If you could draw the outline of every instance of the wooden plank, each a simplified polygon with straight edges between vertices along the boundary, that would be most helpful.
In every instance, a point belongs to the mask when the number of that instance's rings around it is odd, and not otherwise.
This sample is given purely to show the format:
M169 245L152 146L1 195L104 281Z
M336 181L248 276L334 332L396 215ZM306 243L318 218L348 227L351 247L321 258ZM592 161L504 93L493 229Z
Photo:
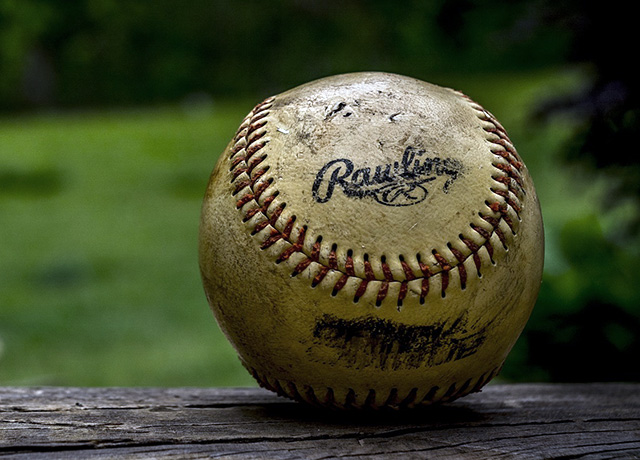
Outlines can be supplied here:
M640 458L640 384L620 383L616 384L536 384L490 385L481 393L468 396L450 404L406 413L339 413L320 411L278 397L262 389L140 388L0 388L0 457L20 459L113 458L200 458L204 457L309 459L340 458L374 458L486 459L490 458L515 459L569 459Z

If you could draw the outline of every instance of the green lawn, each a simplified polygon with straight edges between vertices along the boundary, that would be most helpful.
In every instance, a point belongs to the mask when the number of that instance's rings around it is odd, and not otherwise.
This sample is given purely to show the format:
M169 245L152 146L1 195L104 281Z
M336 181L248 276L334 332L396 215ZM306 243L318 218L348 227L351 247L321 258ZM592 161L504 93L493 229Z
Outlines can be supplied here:
M55 113L0 119L0 385L205 385L209 386L254 385L214 322L201 287L197 263L197 232L201 199L213 164L254 101L189 108L177 106L124 111ZM530 107L544 96L569 90L580 81L576 72L549 71L536 75L496 75L434 79L435 83L452 85L479 101L502 121L532 173L542 202L547 232L547 270L552 273L564 270L557 248L557 233L567 221L594 213L594 198L603 190L598 182L585 186L572 171L558 166L556 151L567 135L570 119L547 126L531 126L525 116ZM515 348L515 361L526 351Z
M197 265L197 231L200 203L211 168L250 104L215 106L212 111L169 107L121 112L60 113L0 120L0 337L5 345L0 361L0 384L129 385L235 385L252 383L214 323L201 287Z

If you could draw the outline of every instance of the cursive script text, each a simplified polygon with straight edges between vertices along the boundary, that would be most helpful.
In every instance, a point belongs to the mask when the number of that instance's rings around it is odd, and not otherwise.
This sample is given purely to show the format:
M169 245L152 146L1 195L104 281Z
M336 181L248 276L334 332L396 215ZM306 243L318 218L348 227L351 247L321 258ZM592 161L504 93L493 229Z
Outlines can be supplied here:
M380 204L388 206L409 206L424 201L429 193L426 184L435 180L440 177L445 178L442 188L443 193L447 193L454 182L463 172L463 165L458 159L429 156L425 150L409 146L404 151L400 160L395 162L357 169L351 160L343 158L332 160L326 163L318 172L312 187L313 198L319 203L325 203L331 199L336 189L340 188L346 197L355 198L361 198L370 197Z

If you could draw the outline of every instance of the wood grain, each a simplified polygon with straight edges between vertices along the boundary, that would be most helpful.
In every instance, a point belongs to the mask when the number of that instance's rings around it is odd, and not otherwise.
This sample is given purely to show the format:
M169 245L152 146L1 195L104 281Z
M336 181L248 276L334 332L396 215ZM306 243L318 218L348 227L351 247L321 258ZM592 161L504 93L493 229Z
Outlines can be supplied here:
M323 459L327 458L532 459L640 459L640 383L593 384L535 384L489 385L481 393L468 396L450 404L411 412L349 413L322 412L278 397L262 389L142 388L0 388L0 457L21 459L60 458L243 458Z

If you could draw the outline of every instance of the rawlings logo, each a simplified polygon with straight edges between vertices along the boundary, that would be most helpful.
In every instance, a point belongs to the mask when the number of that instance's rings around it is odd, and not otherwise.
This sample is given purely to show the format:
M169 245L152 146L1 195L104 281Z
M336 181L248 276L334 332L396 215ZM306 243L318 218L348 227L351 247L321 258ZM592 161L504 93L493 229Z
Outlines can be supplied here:
M337 186L341 188L343 193L349 198L361 198L370 197L380 204L388 206L410 206L424 201L429 193L425 185L442 176L446 178L442 187L443 193L448 193L449 189L453 183L463 172L462 162L452 158L429 157L425 150L409 146L404 151L401 160L386 164L356 169L352 161L342 158L327 162L317 173L312 189L313 198L319 203L324 203L331 199Z

